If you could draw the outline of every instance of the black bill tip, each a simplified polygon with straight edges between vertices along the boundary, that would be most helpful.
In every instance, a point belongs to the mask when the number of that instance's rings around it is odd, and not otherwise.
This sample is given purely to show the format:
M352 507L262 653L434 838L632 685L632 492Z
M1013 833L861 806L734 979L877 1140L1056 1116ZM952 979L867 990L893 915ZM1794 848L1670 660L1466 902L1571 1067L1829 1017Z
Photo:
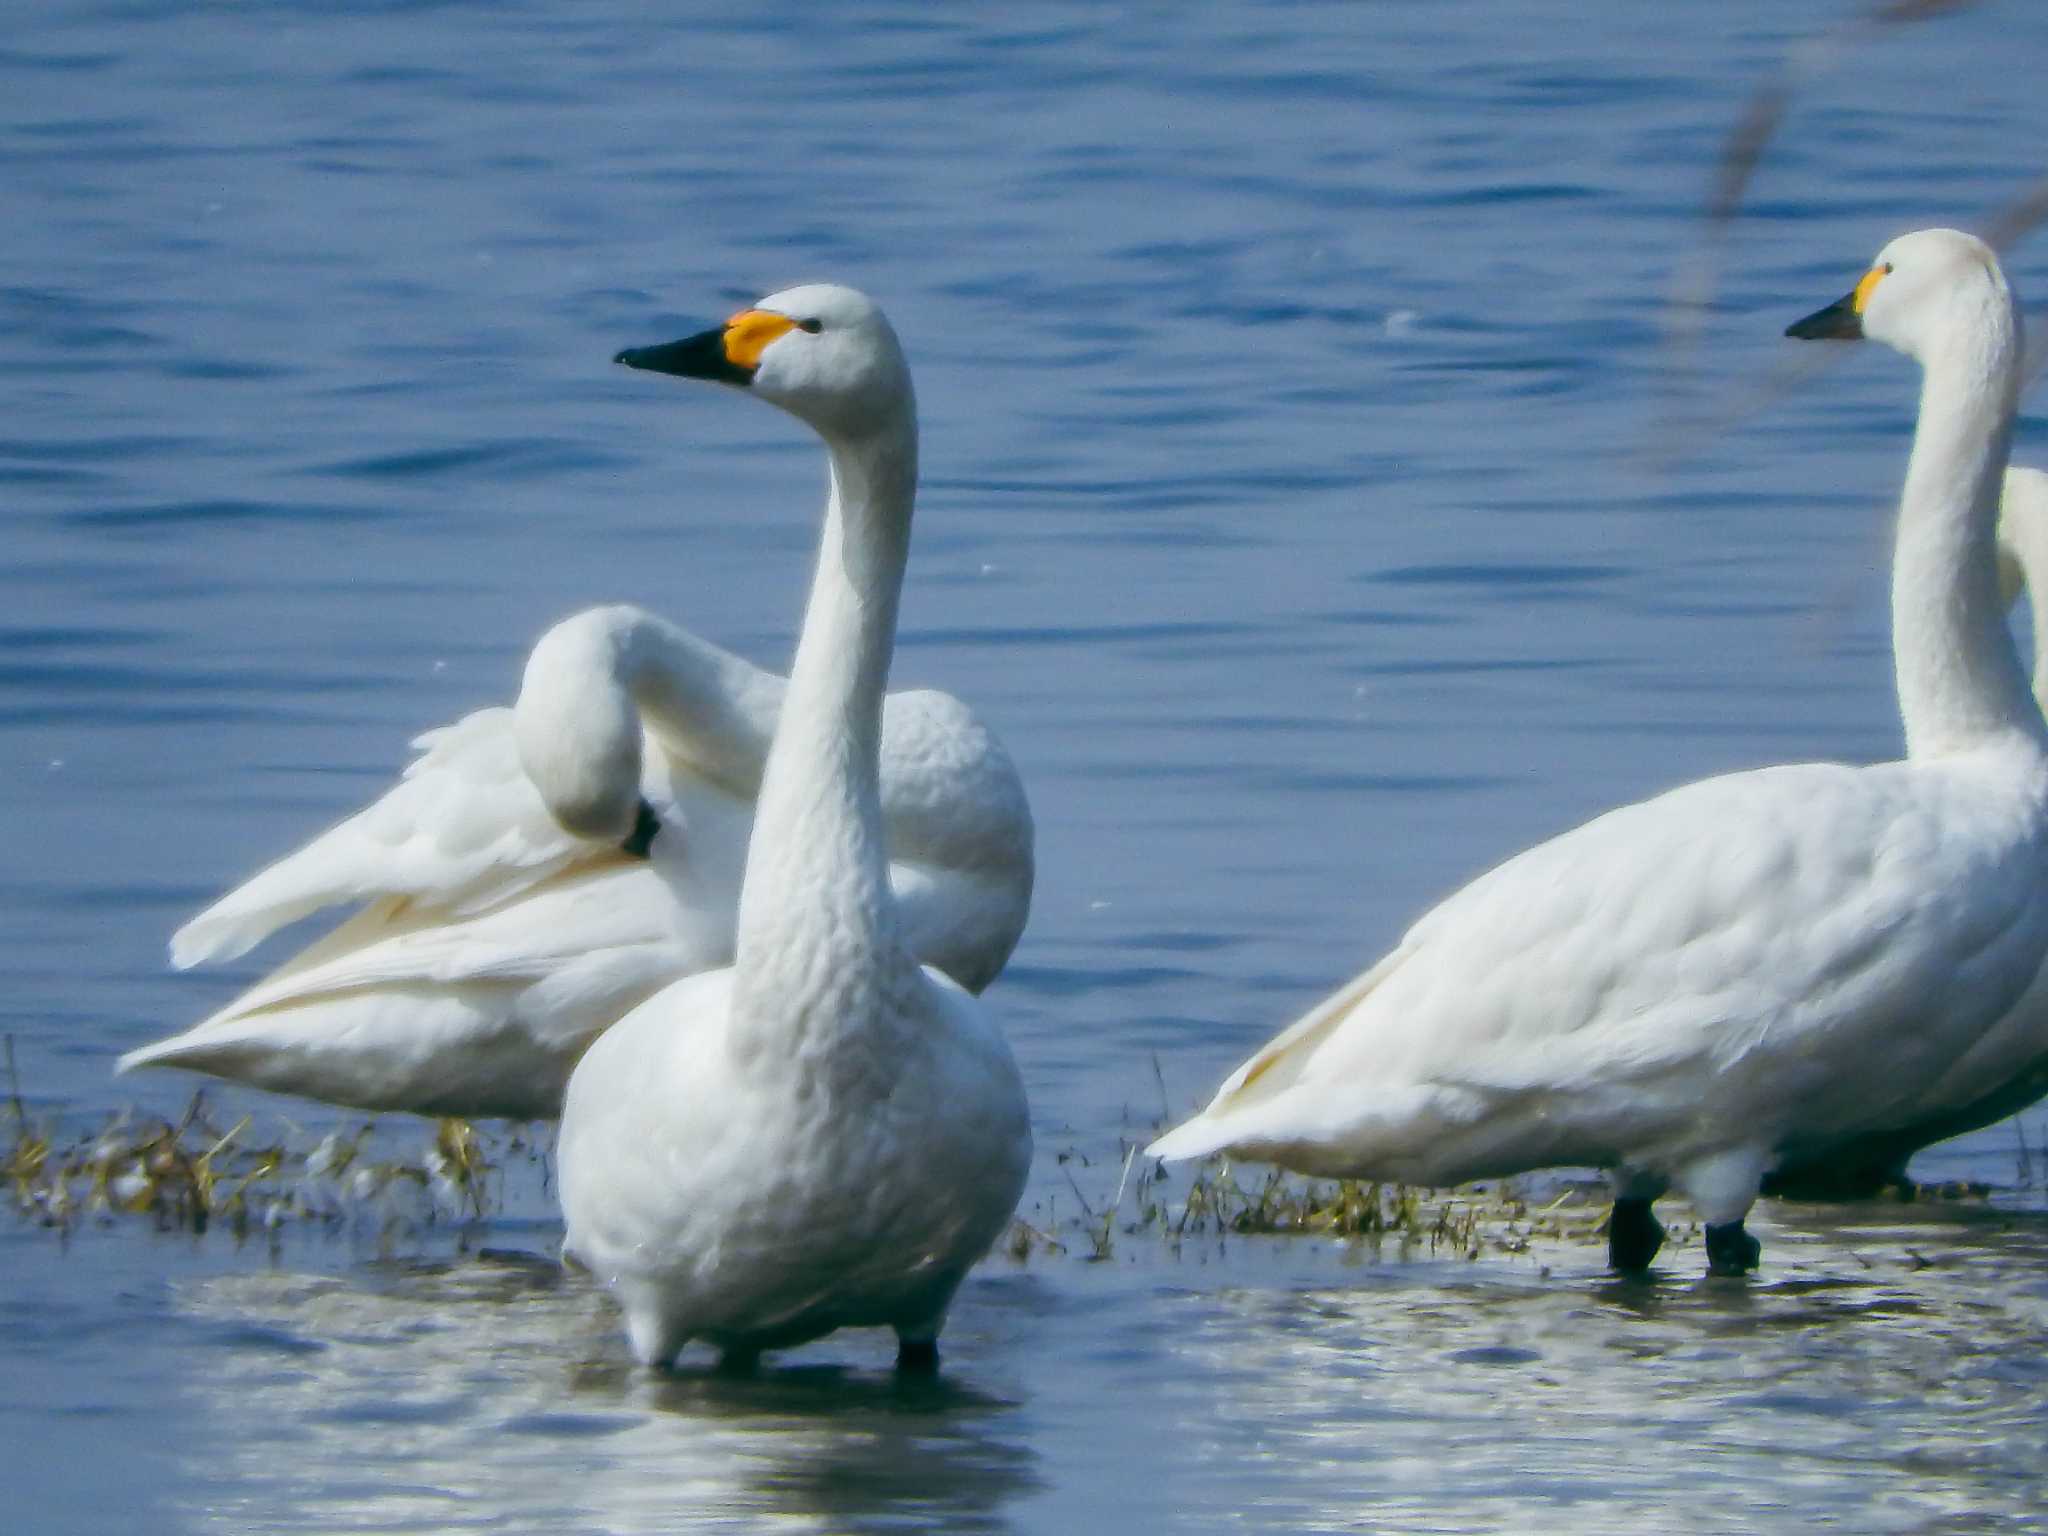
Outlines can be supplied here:
M725 328L719 327L665 344L622 349L613 358L614 363L636 369L744 386L752 380L752 370L733 363L727 354Z
M1855 303L1856 295L1852 293L1832 304L1790 324L1783 333L1789 338L1806 340L1831 340L1850 341L1862 339L1864 334L1861 315Z

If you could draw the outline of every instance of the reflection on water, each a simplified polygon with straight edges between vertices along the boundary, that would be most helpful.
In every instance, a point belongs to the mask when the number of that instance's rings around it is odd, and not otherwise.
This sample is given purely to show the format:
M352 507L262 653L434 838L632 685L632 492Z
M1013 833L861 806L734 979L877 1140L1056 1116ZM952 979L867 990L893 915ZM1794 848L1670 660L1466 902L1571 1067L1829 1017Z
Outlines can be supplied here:
M1227 1488L1256 1453L1268 1510L1309 1527L1397 1531L1739 1529L1818 1522L1864 1531L1946 1531L1950 1515L2035 1519L2048 1437L2040 1409L2048 1319L2048 1222L2035 1215L2000 1223L1917 1218L1829 1231L1780 1228L1774 1238L1798 1249L1780 1277L1751 1285L1712 1280L1641 1283L1598 1278L1580 1253L1573 1272L1505 1274L1497 1267L1371 1274L1343 1287L1182 1294L1163 1335L1187 1370L1171 1373L1173 1408L1197 1425L1195 1459Z
M236 1497L197 1506L214 1528L452 1530L517 1528L642 1533L771 1516L787 1528L835 1531L920 1527L971 1532L1001 1528L1000 1510L1039 1482L1035 1454L1017 1437L1013 1404L977 1389L957 1370L935 1381L897 1379L880 1344L872 1367L807 1363L800 1356L742 1379L707 1368L658 1378L629 1365L610 1305L596 1288L546 1262L497 1259L446 1265L383 1265L337 1277L238 1274L193 1285L181 1294L180 1309L208 1322L206 1366L187 1386L219 1437L207 1448L209 1479L231 1471ZM971 1355L977 1330L971 1291L956 1324Z
M1760 1282L1698 1279L1678 1264L1649 1283L1606 1277L1596 1247L1552 1242L1517 1260L1428 1262L1346 1245L1263 1238L1168 1252L1146 1244L1105 1265L1045 1264L982 1273L962 1294L939 1381L897 1381L884 1337L843 1336L746 1377L702 1367L664 1378L631 1367L602 1294L544 1260L505 1254L444 1263L358 1265L345 1275L231 1274L181 1284L174 1305L195 1361L178 1410L209 1426L180 1501L202 1529L680 1531L744 1521L789 1530L1244 1529L1615 1532L1728 1530L1835 1521L1862 1532L1941 1532L1949 1519L2031 1518L2048 1440L2039 1406L2048 1384L2048 1216L1973 1203L1905 1207L1774 1207L1766 1240L1783 1260Z

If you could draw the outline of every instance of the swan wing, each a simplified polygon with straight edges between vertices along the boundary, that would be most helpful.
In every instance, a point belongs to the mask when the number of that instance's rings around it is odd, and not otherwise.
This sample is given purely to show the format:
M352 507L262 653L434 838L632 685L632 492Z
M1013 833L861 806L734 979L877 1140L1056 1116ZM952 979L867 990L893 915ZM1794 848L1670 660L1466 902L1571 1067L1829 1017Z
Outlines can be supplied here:
M731 916L685 908L659 871L622 857L578 867L525 890L514 900L466 917L447 917L389 898L363 910L251 987L223 1012L246 1013L281 1006L320 994L378 986L452 985L473 981L538 982L592 952L655 947L670 949L688 970L721 962L731 949Z
M331 905L396 897L457 914L501 901L590 855L593 846L559 829L520 767L510 710L489 707L416 739L419 754L388 793L233 890L179 929L171 941L171 961L180 968L239 957L279 928Z
M674 978L720 962L731 950L731 909L694 910L676 901L676 889L643 863L622 859L556 876L496 909L464 919L442 919L394 897L371 903L211 1016L177 1035L125 1054L118 1070L160 1064L204 1071L271 1089L369 1109L535 1119L556 1115L563 1087L580 1053L604 1028Z

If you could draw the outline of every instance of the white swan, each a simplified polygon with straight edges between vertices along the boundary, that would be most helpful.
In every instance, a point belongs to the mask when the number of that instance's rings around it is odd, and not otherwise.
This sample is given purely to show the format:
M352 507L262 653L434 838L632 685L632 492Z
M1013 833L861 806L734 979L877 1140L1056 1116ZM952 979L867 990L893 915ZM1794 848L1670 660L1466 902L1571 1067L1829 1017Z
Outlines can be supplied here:
M1025 1180L1032 1145L1023 1087L1003 1036L968 994L919 964L905 943L890 886L878 778L879 719L907 550L916 470L915 411L908 370L890 326L868 299L842 287L806 286L775 295L698 337L619 354L629 366L737 384L808 422L830 450L831 482L816 572L786 698L764 772L740 897L735 963L668 986L601 1035L568 1083L557 1147L566 1249L616 1292L636 1359L661 1366L694 1337L739 1360L851 1325L895 1328L906 1368L935 1366L937 1334L957 1284L1005 1227Z
M1798 1153L1766 1180L1769 1193L1808 1198L1859 1197L1908 1182L1905 1166L1914 1154L1936 1143L1997 1123L2048 1094L2048 972L2043 972L2010 1012L1921 1093L1902 1122L1868 1132L1842 1145ZM2034 468L2009 466L2005 477L1996 536L2000 598L2008 609L2023 592L2033 601L2033 690L2038 706L2048 711L2048 475Z
M195 1027L122 1056L119 1071L150 1064L189 1068L287 1093L374 1110L534 1119L555 1116L570 1069L594 1035L671 980L732 961L737 900L754 798L787 685L783 679L634 607L607 607L575 615L548 632L533 650L515 709L485 709L417 740L423 754L384 797L242 885L183 927L171 942L176 965L236 958L278 928L329 905L361 901L366 907ZM893 693L883 707L880 786L901 932L912 951L977 992L1001 971L1027 920L1033 880L1033 825L1021 781L999 741L962 703L940 691Z
M1617 1190L1609 1259L1620 1269L1645 1268L1664 1237L1650 1201L1675 1182L1705 1221L1709 1269L1741 1273L1758 1259L1743 1221L1767 1169L1908 1117L1922 1092L2016 1003L2048 955L2048 737L2002 622L1994 569L1994 521L2015 403L2020 320L1989 248L1955 231L1923 231L1892 242L1850 297L1791 328L1799 337L1870 334L1917 358L1926 372L1920 416L1899 515L1893 590L1895 658L1910 759L1870 767L1791 765L1709 779L1610 813L1496 867L1423 917L1393 952L1268 1044L1228 1079L1209 1106L1149 1149L1165 1159L1227 1151L1316 1173L1444 1184L1562 1164L1607 1167Z

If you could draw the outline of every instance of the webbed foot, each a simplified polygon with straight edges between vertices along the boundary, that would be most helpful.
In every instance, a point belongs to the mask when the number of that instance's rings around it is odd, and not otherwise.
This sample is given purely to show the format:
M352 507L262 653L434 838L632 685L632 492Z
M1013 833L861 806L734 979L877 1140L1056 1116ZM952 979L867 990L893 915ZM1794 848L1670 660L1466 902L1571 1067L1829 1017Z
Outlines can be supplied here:
M756 1374L760 1368L761 1354L759 1348L741 1347L726 1348L721 1352L716 1368L718 1374L731 1377L747 1377Z
M1761 1246L1758 1240L1746 1232L1743 1221L1739 1219L1725 1224L1707 1224L1704 1229L1709 1275L1739 1276L1757 1268L1760 1261Z
M899 1340L896 1369L902 1375L927 1376L935 1375L939 1368L939 1352L936 1339Z

